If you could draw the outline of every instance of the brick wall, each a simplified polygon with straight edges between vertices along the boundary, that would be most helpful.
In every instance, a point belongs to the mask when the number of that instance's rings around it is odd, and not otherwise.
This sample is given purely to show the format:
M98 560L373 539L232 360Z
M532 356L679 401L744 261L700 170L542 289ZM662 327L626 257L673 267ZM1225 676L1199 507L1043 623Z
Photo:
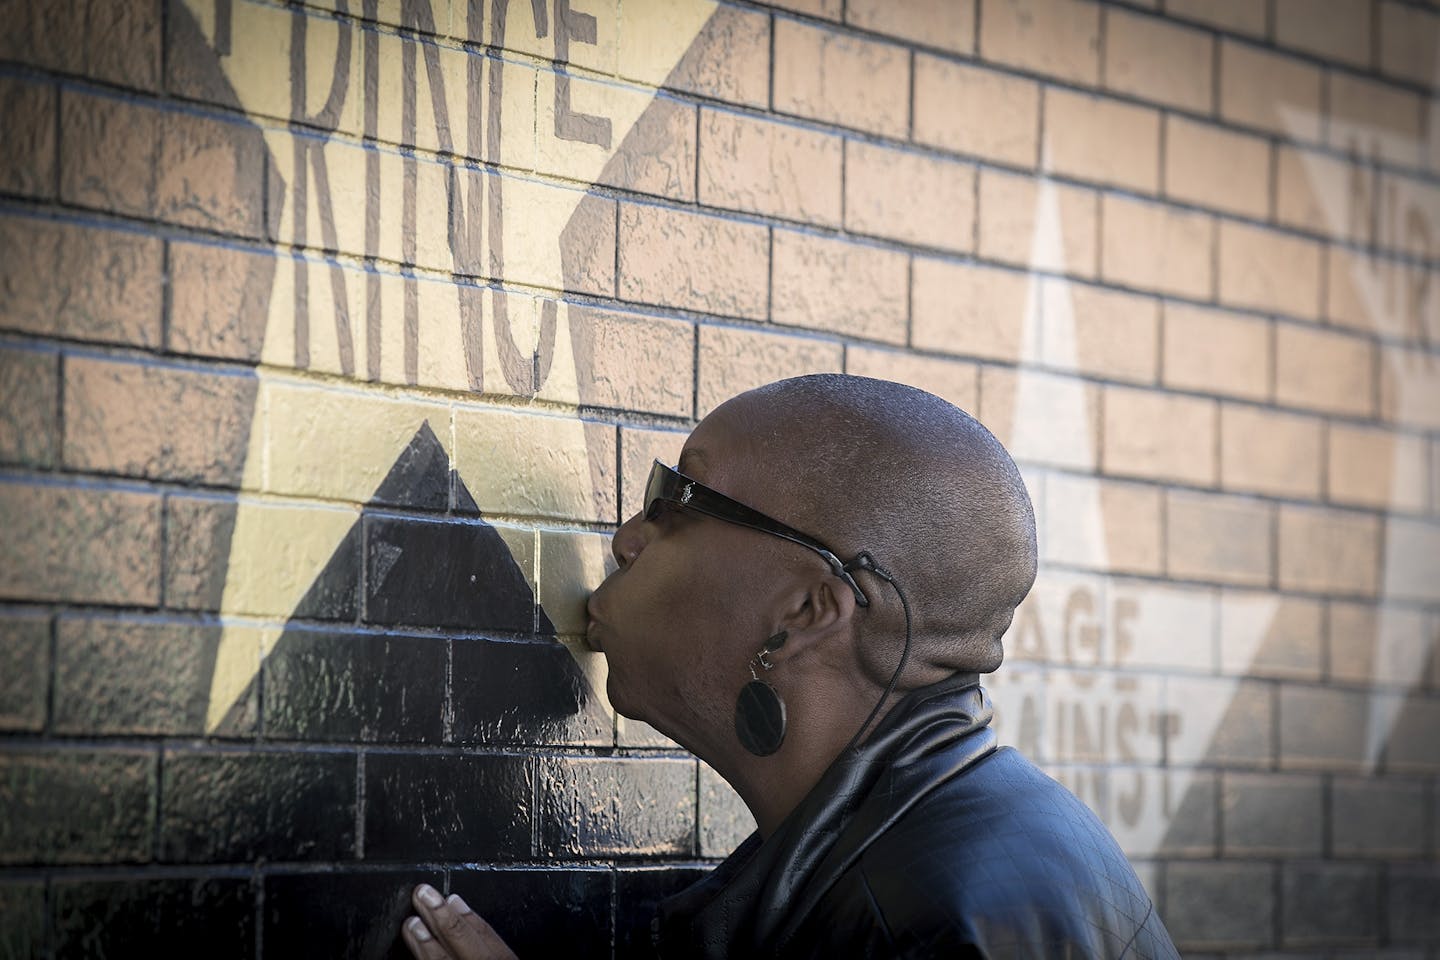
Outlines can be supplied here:
M1186 954L1440 956L1440 102L1440 9L1407 0L733 0L313 0L3 0L0 5L0 924L0 956L112 955L136 944L226 956L387 955L414 882L460 891L522 950L643 955L646 905L721 858L751 827L742 805L707 767L606 703L603 659L581 649L583 593L605 573L607 532L631 512L651 458L672 459L695 420L736 391L801 371L842 370L917 383L980 415L1021 461L1039 517L1044 569L1008 640L1008 663L990 681L1001 731L1096 808L1128 850Z

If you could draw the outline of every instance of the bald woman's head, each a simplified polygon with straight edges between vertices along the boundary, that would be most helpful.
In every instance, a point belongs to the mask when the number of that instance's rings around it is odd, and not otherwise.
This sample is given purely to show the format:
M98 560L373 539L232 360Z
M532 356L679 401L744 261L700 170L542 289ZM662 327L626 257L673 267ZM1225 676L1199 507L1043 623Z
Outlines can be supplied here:
M1034 580L1036 569L1035 521L1027 491L1009 454L983 425L953 405L924 391L891 382L838 374L817 374L777 382L737 396L715 412L740 428L754 467L746 495L753 505L823 540L847 560L863 549L892 574L909 597L913 615L914 658L944 669L989 672L999 665L1002 655L1001 637ZM875 604L871 611L889 633L897 626L898 606L881 580L862 572L862 585ZM894 653L876 659L875 669L887 676Z

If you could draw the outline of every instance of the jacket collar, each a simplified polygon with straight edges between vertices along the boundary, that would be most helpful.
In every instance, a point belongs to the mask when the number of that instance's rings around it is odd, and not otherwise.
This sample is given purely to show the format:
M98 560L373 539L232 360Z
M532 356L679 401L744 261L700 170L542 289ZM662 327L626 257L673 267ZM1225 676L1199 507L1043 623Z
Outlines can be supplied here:
M894 707L865 743L836 759L798 807L763 842L756 831L706 878L660 904L654 930L662 954L713 956L756 955L781 948L830 887L878 836L931 790L995 749L996 737L988 727L993 711L976 674L958 674L910 693Z

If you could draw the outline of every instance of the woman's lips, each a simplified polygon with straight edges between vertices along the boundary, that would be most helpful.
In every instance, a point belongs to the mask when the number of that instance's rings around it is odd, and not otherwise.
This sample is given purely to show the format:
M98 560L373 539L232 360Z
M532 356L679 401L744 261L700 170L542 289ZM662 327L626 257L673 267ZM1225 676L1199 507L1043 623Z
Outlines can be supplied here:
M594 652L604 652L596 633L599 623L594 610L593 603L594 594L592 593L586 604L586 609L588 617L585 638L586 645Z

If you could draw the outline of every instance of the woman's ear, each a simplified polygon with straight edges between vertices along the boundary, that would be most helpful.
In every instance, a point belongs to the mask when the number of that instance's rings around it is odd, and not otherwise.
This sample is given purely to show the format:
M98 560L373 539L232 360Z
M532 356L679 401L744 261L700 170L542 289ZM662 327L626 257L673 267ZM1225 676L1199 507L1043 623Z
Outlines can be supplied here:
M826 576L809 581L794 597L775 630L787 633L782 647L787 656L803 652L839 627L847 625L854 615L857 606L853 592L838 578Z

